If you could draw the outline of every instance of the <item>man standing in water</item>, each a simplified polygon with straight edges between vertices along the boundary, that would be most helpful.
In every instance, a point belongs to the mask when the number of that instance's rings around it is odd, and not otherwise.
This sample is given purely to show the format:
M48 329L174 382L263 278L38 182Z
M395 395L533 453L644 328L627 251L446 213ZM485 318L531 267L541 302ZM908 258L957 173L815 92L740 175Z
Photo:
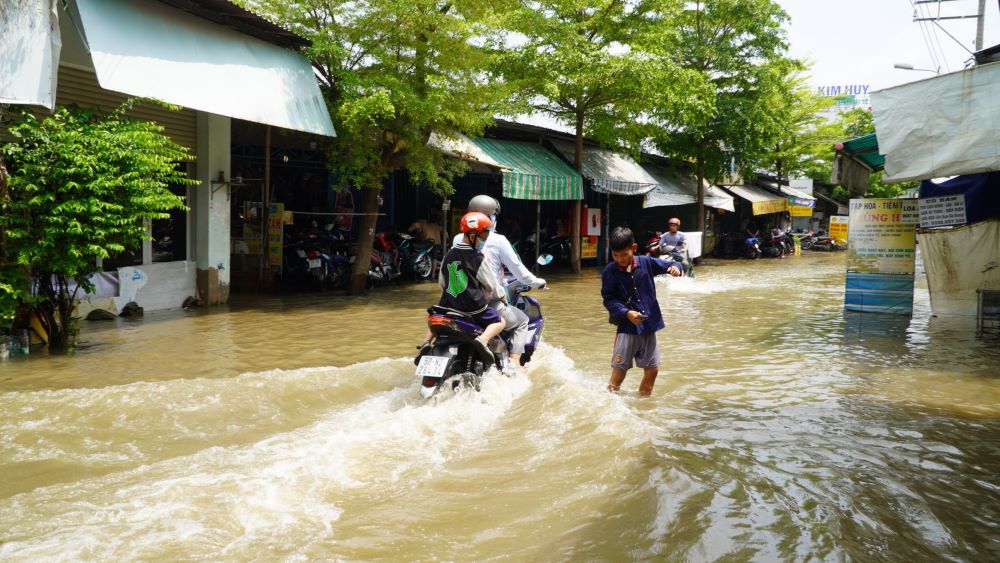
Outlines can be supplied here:
M494 230L501 206L497 200L487 195L477 195L469 201L468 212L479 212L489 216L494 225L483 249L483 254L496 269L494 275L499 279L501 284L505 283L504 269L511 273L520 283L536 288L540 288L546 285L546 281L533 275L529 269L523 264L507 238ZM510 364L516 367L520 366L520 359L525 350L525 346L529 335L527 315L521 310L509 305L502 296L494 294L490 301L490 306L497 309L506 323L506 331L511 332ZM454 240L454 244L459 244L461 235L457 235Z
M614 344L611 377L608 387L609 391L617 393L633 363L645 371L639 390L640 395L650 396L657 376L660 361L656 331L665 328L656 294L654 277L663 274L681 276L682 267L679 263L646 256L636 256L637 245L631 230L623 227L616 227L608 238L614 261L603 270L601 292L604 304L610 314L609 321L618 326Z

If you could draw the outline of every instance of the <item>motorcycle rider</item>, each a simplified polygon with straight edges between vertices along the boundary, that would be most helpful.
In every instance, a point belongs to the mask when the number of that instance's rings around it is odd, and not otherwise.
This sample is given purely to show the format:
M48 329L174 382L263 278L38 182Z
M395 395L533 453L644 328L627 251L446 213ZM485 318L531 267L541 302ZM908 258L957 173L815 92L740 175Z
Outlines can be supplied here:
M445 255L439 275L439 284L443 290L438 305L469 314L477 324L483 328L482 334L475 339L474 343L484 357L493 357L488 343L501 333L505 326L505 322L497 310L489 305L490 295L502 292L502 282L496 277L489 257L482 254L482 250L491 234L492 222L486 215L476 212L468 212L462 218L460 224L462 239ZM429 329L421 348L428 346L433 336Z
M662 234L659 243L659 247L662 254L666 253L676 261L684 263L687 247L686 238L683 232L680 232L681 221L677 217L673 217L668 220L668 232ZM673 250L666 250L671 246Z
M505 280L504 269L511 273L520 283L536 288L544 287L547 283L544 279L537 277L525 266L507 238L496 231L497 218L501 210L500 203L495 199L482 193L472 198L468 205L468 212L481 212L491 219L493 224L492 231L482 251L485 257L496 269L494 273L501 281ZM520 359L528 339L528 317L523 311L507 303L505 291L491 297L490 306L497 309L506 323L505 332L511 333L510 359L513 366L520 366ZM462 235L455 235L454 244L458 244Z

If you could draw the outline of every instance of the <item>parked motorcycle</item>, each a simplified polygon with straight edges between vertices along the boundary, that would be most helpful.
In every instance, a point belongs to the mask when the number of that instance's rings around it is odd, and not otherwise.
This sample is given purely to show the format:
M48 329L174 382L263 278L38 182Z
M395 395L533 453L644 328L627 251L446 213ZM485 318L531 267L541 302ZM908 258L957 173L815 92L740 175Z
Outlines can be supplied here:
M660 247L660 238L663 233L659 232L647 231L647 236L644 243L640 247L639 251L648 256L659 257L661 252Z
M433 306L428 309L428 325L433 335L430 345L423 348L414 360L417 376L421 382L421 395L428 400L445 388L457 389L460 385L480 391L483 376L494 366L501 373L508 361L509 337L503 333L488 344L493 357L485 357L472 341L484 331L467 314L440 306ZM526 294L531 290L530 286L514 283L507 287L510 304L520 309L528 316L530 335L521 358L521 365L528 363L541 340L544 319L539 302ZM543 256L538 259L539 264L551 263L551 256Z
M807 250L811 249L814 244L818 239L812 230L810 230L805 233L799 234L798 239L801 250Z
M554 262L568 263L570 256L570 240L568 236L560 235L549 239L543 242L540 255L551 255ZM535 235L532 234L513 245L515 249L524 264L531 264L535 262L537 257L535 247Z
M296 235L289 231L284 233L282 278L284 282L309 284L312 288L321 291L325 289L327 272L331 261L329 255L325 254L324 250L317 242L317 233L310 231L304 231Z
M771 232L769 237L761 245L762 256L774 258L780 258L794 252L794 242L790 246L785 233L776 229Z
M386 232L375 234L372 248L368 279L371 286L378 286L397 281L401 275L400 268L400 253L393 239L393 234Z
M406 234L397 234L398 240L397 244L400 254L400 265L402 272L418 280L426 280L432 278L434 259L440 256L440 247L432 241L426 240L421 240Z
M811 247L811 250L826 251L843 251L847 249L847 243L845 240L838 238L834 238L827 236L819 236Z
M744 248L743 253L746 258L754 260L758 258L762 255L762 248L759 237L746 237L744 240Z

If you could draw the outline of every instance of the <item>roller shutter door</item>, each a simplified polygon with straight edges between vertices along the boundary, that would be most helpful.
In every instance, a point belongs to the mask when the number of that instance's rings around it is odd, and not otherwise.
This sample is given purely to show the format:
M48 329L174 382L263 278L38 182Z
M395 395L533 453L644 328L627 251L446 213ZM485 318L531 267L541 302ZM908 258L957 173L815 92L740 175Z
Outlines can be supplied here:
M56 101L58 105L67 105L71 103L104 112L111 111L126 99L125 95L101 89L95 75L91 72L60 65L57 87ZM156 122L165 127L165 133L177 143L190 149L193 155L196 149L196 111L186 108L175 111L147 104L137 104L128 115L134 118Z

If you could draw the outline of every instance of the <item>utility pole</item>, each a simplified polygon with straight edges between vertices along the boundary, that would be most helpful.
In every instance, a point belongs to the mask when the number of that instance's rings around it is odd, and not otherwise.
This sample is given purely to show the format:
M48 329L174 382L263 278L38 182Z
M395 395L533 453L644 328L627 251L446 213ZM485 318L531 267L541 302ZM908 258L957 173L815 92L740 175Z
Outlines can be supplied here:
M978 4L979 8L977 14L970 14L947 16L942 16L940 8L941 2L954 1L956 0L915 0L912 5L933 4L938 4L938 13L929 17L918 17L918 13L915 9L913 21L917 22L930 21L964 49L971 54L982 49L984 24L985 22L985 8L986 0L979 0ZM956 20L971 19L973 18L977 19L977 32L975 44L975 51L969 50L967 46L944 28L939 22L945 20Z
M983 49L983 41L985 17L986 0L979 0L979 4L977 26L977 31L975 45L975 50L977 52Z

